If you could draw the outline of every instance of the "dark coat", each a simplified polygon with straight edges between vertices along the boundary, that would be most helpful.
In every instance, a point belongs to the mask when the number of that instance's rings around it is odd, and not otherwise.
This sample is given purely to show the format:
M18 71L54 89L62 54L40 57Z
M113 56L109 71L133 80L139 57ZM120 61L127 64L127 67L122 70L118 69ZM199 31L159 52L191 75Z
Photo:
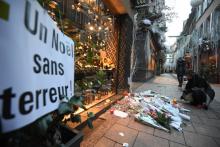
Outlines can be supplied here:
M183 76L185 73L186 68L185 70L186 67L185 66L185 61L181 58L180 57L177 61L176 68L176 72L178 76Z
M194 105L201 104L205 102L206 102L206 94L210 97L211 101L214 99L215 93L214 91L209 84L205 79L196 74L193 74L192 77L192 79L188 80L188 81L185 88L185 94L190 93L192 93L193 101L194 99L193 103Z
M199 88L208 89L210 86L205 79L200 76L197 74L193 74L191 79L189 79L186 85L185 89L187 90L191 90L196 87Z

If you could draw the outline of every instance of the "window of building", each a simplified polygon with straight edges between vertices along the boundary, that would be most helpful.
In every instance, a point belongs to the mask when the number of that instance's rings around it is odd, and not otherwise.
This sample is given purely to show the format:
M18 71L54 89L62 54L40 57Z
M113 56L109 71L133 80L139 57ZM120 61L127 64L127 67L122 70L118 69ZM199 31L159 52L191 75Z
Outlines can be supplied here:
M203 25L203 23L200 27L200 29L199 36L202 37L204 31L203 28L204 28Z
M211 23L210 19L210 15L207 19L206 24L206 33L210 34L211 30L210 26L211 26L210 22ZM209 35L208 37L210 37Z
M204 0L203 5L203 10L202 8L203 12L207 9L208 4L208 0Z
M213 0L208 0L208 5L210 5L211 4Z

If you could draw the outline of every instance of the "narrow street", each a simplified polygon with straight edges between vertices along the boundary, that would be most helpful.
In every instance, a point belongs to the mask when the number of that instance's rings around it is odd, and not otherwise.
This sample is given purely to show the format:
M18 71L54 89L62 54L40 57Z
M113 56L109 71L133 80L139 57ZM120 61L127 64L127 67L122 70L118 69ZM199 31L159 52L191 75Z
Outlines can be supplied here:
M199 109L185 104L181 104L188 109L192 111L188 113L192 119L183 126L183 131L179 132L175 130L171 130L171 133L167 133L163 131L142 124L136 121L131 117L124 119L115 116L110 114L109 110L99 117L94 123L94 128L92 131L87 128L84 129L84 134L86 134L82 143L81 144L82 147L89 147L93 146L98 147L117 147L122 146L123 143L128 143L130 147L189 147L216 147L220 146L220 103L214 100L211 104L208 110ZM131 85L135 88L134 92L138 92L143 91L150 89L167 96L179 98L183 89L178 88L177 81L175 75L171 74L163 74L160 76L158 76L143 84L138 83L134 83ZM214 88L217 96L220 94L220 92L217 87L217 84Z

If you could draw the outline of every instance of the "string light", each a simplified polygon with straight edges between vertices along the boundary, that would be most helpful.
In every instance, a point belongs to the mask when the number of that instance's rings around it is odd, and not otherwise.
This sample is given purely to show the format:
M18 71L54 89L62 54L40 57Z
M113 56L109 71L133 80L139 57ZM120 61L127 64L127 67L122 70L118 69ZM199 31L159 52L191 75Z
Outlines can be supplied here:
M95 27L91 26L88 28L92 31L95 29L93 28Z
M75 5L72 5L72 9L74 10L75 9Z
M80 6L79 8L78 6L76 10L79 12L80 12L81 8L80 10Z
M55 1L51 1L50 0L49 5L52 9L55 9L57 7L57 3Z

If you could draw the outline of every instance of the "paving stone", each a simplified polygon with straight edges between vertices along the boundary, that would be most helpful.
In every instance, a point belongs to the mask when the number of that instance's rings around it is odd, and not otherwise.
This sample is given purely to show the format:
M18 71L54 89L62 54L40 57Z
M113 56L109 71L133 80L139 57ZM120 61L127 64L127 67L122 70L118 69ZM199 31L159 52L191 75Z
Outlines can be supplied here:
M192 110L193 111L196 109L198 109L193 106L189 104L185 103L181 103L183 107L189 110L190 110L189 114L192 114ZM184 100L183 102L185 102Z
M118 124L114 124L107 132L104 136L116 142L121 143L121 144L126 142L127 143L132 146L134 143L136 136L137 138L138 131L129 128Z
M220 138L220 129L219 129L215 127L209 126L199 124L195 124L197 125L194 125L195 130L200 134L202 135L206 135L212 137Z
M204 124L208 126L212 126L219 127L220 129L220 120L218 119L211 119L205 118L201 118L201 119L203 123Z
M107 138L103 137L95 144L95 147L114 147L115 143L115 142Z
M208 118L211 119L219 119L215 112L214 112L211 110L207 110L206 113Z
M173 142L170 142L170 147L187 147L184 145Z
M80 145L80 147L94 147L94 144L90 144L83 142L81 142Z
M203 124L203 122L200 118L199 116L194 115L190 115L191 121L191 122L195 123L199 123Z
M214 138L214 139L219 146L220 147L220 139L218 138Z
M218 147L217 143L215 142L213 138L206 136L194 133L188 132L184 132L184 135L186 142L187 145L193 147Z
M122 147L124 145L117 143L115 143L114 147Z
M212 103L210 103L209 107L213 109L220 109L220 103L214 100Z
M121 118L116 122L119 124L125 126L127 126L131 118L129 117L125 118Z
M140 132L139 133L136 140L134 146L132 147L169 147L169 145L168 140L153 136L153 135L148 134Z
M215 106L214 110L219 113L220 113L220 106L216 107Z
M186 125L185 125L182 127L184 131L195 132L195 130L192 123L187 122Z
M100 119L108 120L115 119L120 119L120 118L116 116L111 114L110 111L108 111L99 116Z
M105 120L106 122L102 124L98 127L96 128L98 129L94 129L92 133L88 134L85 134L90 136L85 137L82 142L81 145L81 147L91 147L95 145L100 139L100 138L104 136L104 135L116 122L117 120L118 122L118 118L114 117L110 115L108 116L112 119L107 119Z
M206 117L207 118L208 117L206 113L207 110L201 109L197 109L199 108L195 109L191 112L194 116L195 115L201 117Z
M216 115L219 120L220 118L220 112L215 112L215 116Z
M213 106L213 103L211 103L209 107L211 110L215 110L214 111L219 113L220 111L220 104L219 103Z
M167 84L178 85L178 81L177 83L176 79L172 78L169 78L162 75L163 76L159 76L157 77L153 80L152 81L153 83L162 84ZM176 85L175 87L177 87ZM164 80L165 79L167 80Z
M84 127L82 131L84 135L84 140L88 137L92 136L89 134L92 134L94 131L95 130L105 123L106 123L106 120L101 119L97 119L93 121L93 129L90 129L88 126Z
M126 142L129 143L129 147L146 147L190 147L215 147L220 146L219 129L220 131L220 103L216 101L213 101L210 106L208 110L200 109L190 105L186 104L181 104L187 109L192 110L187 114L191 116L191 122L187 123L188 125L183 128L183 133L175 131L170 134L163 131L146 126L134 121L125 119L121 119L109 113L109 111L100 117L106 121L99 127L92 132L89 137L85 139L81 145L81 147L95 147L100 144L104 147L109 145L112 146L113 141L113 147L122 147L122 143ZM136 91L144 91L148 89L151 89L163 95L179 98L182 93L182 89L178 88L176 79L168 74L163 75L155 78L156 80L153 79L146 83L137 83L134 87L136 86ZM124 137L120 136L119 133L124 133ZM152 130L156 130L153 134ZM141 86L140 88L137 86Z
M154 136L156 136L167 139L174 142L181 143L179 144L184 144L185 146L184 136L183 138L183 133L182 132L172 131L171 133L167 133L167 132L161 130L155 129Z
M147 133L152 134L154 133L154 128L143 124L139 122L134 120L135 119L133 119L129 121L128 127L133 129Z

